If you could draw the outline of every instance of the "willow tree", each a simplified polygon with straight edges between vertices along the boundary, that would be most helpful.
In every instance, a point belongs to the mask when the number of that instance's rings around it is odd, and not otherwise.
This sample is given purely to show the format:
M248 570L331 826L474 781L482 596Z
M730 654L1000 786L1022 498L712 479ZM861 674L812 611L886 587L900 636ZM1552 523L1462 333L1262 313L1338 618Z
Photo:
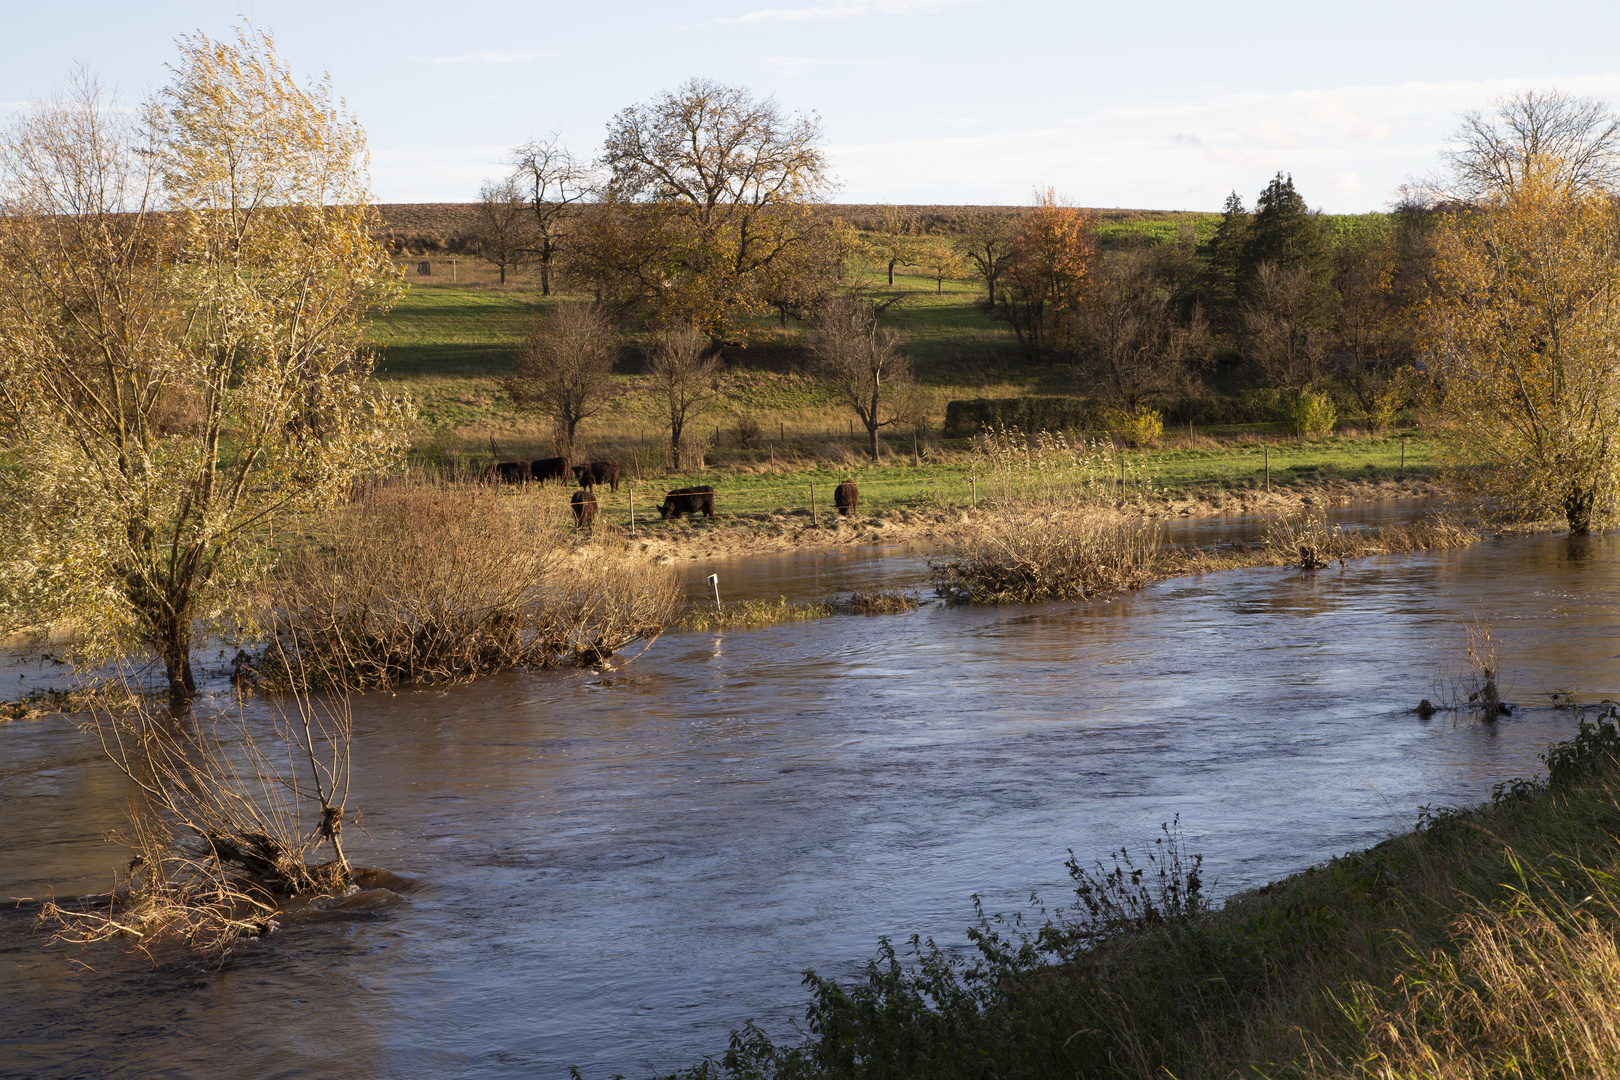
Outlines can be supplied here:
M353 478L395 462L404 447L411 409L379 392L363 340L369 313L391 306L402 286L374 235L379 224L366 186L364 134L323 83L303 84L278 58L270 34L239 32L231 43L183 36L168 87L135 113L118 109L91 78L81 78L66 95L30 108L0 140L0 518L9 542L0 558L0 623L11 629L68 621L92 654L143 646L161 659L176 706L196 691L191 656L195 621L236 611L242 584L260 562L260 545L279 517L319 507L346 492Z
M1560 161L1526 161L1512 187L1490 194L1469 208L1448 214L1434 239L1434 289L1424 308L1421 341L1431 371L1442 379L1445 390L1443 417L1461 462L1482 466L1481 484L1508 511L1527 516L1562 513L1572 533L1585 533L1614 515L1620 487L1620 221L1613 198L1568 184Z

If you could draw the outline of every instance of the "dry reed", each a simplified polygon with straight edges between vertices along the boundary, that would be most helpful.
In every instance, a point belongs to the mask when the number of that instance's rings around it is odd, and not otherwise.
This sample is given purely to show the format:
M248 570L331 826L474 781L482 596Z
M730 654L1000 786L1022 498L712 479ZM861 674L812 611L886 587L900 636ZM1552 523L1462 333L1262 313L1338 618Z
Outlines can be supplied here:
M596 665L637 640L651 641L677 618L680 602L675 573L625 549L606 533L587 543L576 539L562 495L510 509L498 489L480 485L414 483L368 492L334 516L326 542L306 544L282 563L274 579L268 622L273 669L293 672L310 684L359 689L400 684L452 682L503 669L572 663Z

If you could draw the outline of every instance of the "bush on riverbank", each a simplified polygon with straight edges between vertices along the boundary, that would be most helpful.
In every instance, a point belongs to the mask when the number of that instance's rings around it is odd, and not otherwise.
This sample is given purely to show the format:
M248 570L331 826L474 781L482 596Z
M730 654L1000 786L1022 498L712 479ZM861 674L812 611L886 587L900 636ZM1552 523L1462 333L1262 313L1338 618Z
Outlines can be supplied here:
M1573 739L1548 750L1549 779L1500 785L1490 803L1472 809L1425 811L1418 829L1209 908L1202 901L1200 867L1181 855L1171 829L1143 863L1085 869L1070 860L1077 901L1062 910L1035 909L1032 920L985 918L969 934L974 950L967 957L914 937L903 951L884 941L861 982L844 985L807 973L806 1039L780 1047L753 1024L734 1034L729 1051L680 1076L744 1080L852 1077L1179 1077L1287 1076L1299 1078L1609 1076L1620 1070L1620 885L1620 733L1612 704Z
M599 663L636 640L652 640L678 618L681 600L675 571L603 539L577 544L564 495L509 509L499 490L484 485L406 484L369 491L332 517L327 534L302 546L278 568L269 602L269 670L291 672L301 684L359 689L410 683L441 683L510 668Z

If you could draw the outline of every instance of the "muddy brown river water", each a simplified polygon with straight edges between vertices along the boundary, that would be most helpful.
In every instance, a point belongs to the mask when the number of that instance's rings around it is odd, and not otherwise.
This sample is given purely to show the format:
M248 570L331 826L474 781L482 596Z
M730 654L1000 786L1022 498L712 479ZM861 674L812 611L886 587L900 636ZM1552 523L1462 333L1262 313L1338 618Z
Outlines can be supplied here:
M516 673L449 690L370 695L356 702L355 796L370 835L351 838L351 854L415 879L396 902L282 930L245 948L220 970L169 957L157 965L115 949L43 950L26 914L0 915L0 1076L316 1077L562 1076L573 1063L590 1076L671 1070L723 1049L728 1031L750 1017L782 1036L802 1010L801 970L854 975L882 935L961 940L977 893L992 912L1063 892L1066 850L1088 859L1146 840L1175 814L1220 894L1251 886L1411 826L1421 805L1479 801L1496 782L1537 770L1537 754L1574 726L1547 698L1555 690L1597 699L1620 689L1620 538L1496 539L1464 551L1369 559L1326 571L1244 570L1168 582L1107 602L987 610L928 607L903 616L837 618L743 633L668 635L621 673ZM66 719L0 725L0 897L104 890L119 852L100 839L119 820L124 784ZM927 589L925 560L899 552L867 551L689 566L694 584L718 571L724 596L811 599L864 586ZM1443 713L1425 721L1407 711L1460 663L1463 623L1487 615L1500 642L1512 715L1491 726ZM1205 543L1241 538L1253 522L1176 526Z

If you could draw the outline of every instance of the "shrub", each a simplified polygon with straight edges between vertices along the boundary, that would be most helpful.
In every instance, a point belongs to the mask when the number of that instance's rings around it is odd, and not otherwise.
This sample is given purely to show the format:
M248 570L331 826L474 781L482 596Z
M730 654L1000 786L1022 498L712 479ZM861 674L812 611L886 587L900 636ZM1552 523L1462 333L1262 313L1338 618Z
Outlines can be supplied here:
M1104 421L1110 434L1124 442L1129 447L1142 449L1155 447L1164 432L1163 414L1142 404L1133 413L1118 409L1110 409L1104 416Z
M1284 401L1279 417L1292 433L1304 437L1330 435L1339 416L1331 398L1327 394L1305 391L1292 401Z
M653 639L677 617L681 599L673 570L601 542L575 546L568 511L561 498L508 510L499 490L480 486L407 484L372 492L334 516L326 542L304 544L273 577L269 625L271 670L289 670L295 683L354 688L454 681L512 667L599 663L633 641Z

